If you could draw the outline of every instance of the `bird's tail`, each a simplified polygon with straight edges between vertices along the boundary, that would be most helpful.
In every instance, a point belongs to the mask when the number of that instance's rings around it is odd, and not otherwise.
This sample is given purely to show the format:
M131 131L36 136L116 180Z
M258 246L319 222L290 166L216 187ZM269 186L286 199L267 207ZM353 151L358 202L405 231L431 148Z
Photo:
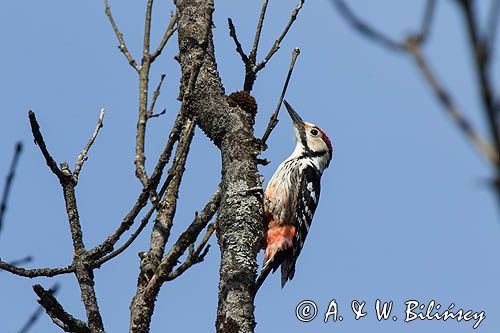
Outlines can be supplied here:
M256 282L255 293L256 294L259 289L271 271L272 268L270 264L272 260L272 258L267 261L264 264L261 270L261 272Z

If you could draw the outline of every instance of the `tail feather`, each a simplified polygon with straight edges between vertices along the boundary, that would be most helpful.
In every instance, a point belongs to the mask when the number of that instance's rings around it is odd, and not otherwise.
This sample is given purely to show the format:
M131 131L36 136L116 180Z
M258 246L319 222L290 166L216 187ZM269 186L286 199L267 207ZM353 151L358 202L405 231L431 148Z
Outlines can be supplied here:
M295 260L292 259L294 258L286 257L285 257L281 264L281 288L283 288L288 281L293 279L295 272Z
M255 293L258 293L257 292L267 277L271 271L271 267L268 265L264 265L258 278L257 278L255 290Z
M278 251L275 255L264 262L261 272L256 282L256 286L255 293L256 293L272 270L273 274L278 268L281 264L281 270L282 274L281 279L281 287L283 288L287 281L292 279L294 275L295 271L295 261L290 257L290 253L291 249L288 249L284 251Z

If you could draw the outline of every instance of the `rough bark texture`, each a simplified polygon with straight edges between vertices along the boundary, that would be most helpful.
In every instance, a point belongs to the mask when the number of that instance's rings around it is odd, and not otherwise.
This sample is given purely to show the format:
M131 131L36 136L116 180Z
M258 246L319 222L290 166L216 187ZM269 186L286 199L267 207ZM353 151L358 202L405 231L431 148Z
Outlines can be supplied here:
M148 332L154 310L155 301L163 281L156 281L155 279L158 275L156 272L165 252L165 245L169 238L177 203L177 196L185 167L188 150L194 134L194 124L192 120L186 119L185 125L181 135L178 148L175 155L173 165L171 169L173 176L168 184L164 197L159 204L157 216L151 236L150 250L141 257L141 271L139 275L136 294L133 299L130 309L131 310L130 329L131 332Z
M86 312L90 331L98 333L104 332L104 328L98 305L94 287L94 280L93 271L89 262L83 239L79 218L75 193L75 185L72 180L72 175L66 163L63 163L61 169L65 178L61 178L68 219L74 247L74 254L73 264L75 268L75 272L81 291L81 299L84 304Z
M201 57L203 62L189 106L189 110L194 113L198 125L222 152L222 192L221 205L216 223L218 240L221 251L221 258L218 311L216 325L217 332L253 332L255 326L254 311L254 285L257 269L256 256L259 250L262 234L262 203L260 198L252 194L249 189L261 186L258 176L256 158L258 151L253 131L254 118L255 114L244 110L237 106L230 106L218 73L211 32L206 39L207 19L210 25L213 2L204 0L177 0L177 9L180 58L182 71L181 92L186 92L190 74Z

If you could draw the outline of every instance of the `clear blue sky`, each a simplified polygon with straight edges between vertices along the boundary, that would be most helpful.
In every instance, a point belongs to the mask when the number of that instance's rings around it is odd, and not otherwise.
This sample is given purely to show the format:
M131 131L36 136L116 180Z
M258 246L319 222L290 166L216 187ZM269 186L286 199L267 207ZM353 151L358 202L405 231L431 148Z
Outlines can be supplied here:
M327 0L307 2L279 52L259 75L254 92L260 107L255 131L262 133L270 113L274 110L294 46L302 50L286 97L305 119L320 125L331 136L335 151L333 162L324 175L321 201L297 268L296 278L281 291L277 274L268 279L256 299L257 332L362 332L472 332L472 322L403 321L405 300L415 299L425 303L434 300L445 307L454 302L458 308L487 312L478 332L495 332L500 328L498 293L500 286L500 230L497 200L485 184L491 170L454 127L430 93L410 59L386 51L366 41L347 27ZM100 242L117 226L141 190L133 169L134 144L137 113L137 77L118 50L101 1L30 1L3 1L0 7L1 74L0 177L6 174L15 142L21 139L25 145L0 242L0 257L6 261L33 254L33 267L65 266L71 262L72 251L61 191L57 179L50 173L31 137L27 116L28 109L35 110L51 152L57 160L73 163L94 128L101 106L107 109L105 125L82 172L77 192L81 219L88 248ZM152 323L152 332L184 331L189 332L213 331L216 312L219 252L214 238L206 261L192 269L179 279L163 286ZM432 64L477 128L484 132L485 128L458 10L451 1L439 1L435 31L424 52L432 57ZM127 252L96 272L96 292L108 332L127 332L130 300L134 293L139 263L137 252L148 249L150 225ZM2 332L17 332L37 306L31 284L39 283L48 288L57 280L63 285L58 298L68 311L83 320L84 311L74 276L29 280L4 273L0 273L0 323ZM242 88L244 70L227 30L227 17L233 18L246 51L250 48L261 1L216 1L214 33L219 70L228 93ZM215 189L220 176L219 152L198 130L189 158L187 171L181 189L173 237L181 232ZM177 109L179 66L173 59L177 49L174 38L152 70L152 86L163 72L167 78L158 103L158 111L166 107L167 115L149 122L147 141L149 171L162 148ZM372 1L350 1L359 13L399 38L416 28L424 1L390 1L381 3ZM111 1L114 15L135 57L139 58L143 26L144 1ZM284 112L264 156L273 162L260 170L267 179L294 147L291 123ZM288 19L296 1L270 1L259 57L266 53ZM156 1L154 21L154 43L159 41L173 6L170 2ZM303 299L313 299L321 312L312 323L304 324L295 319L295 307ZM374 315L375 299L393 300L398 321L378 322ZM321 317L331 299L338 301L343 322L323 324ZM356 322L350 310L351 300L367 301L368 316ZM57 329L44 314L32 332L53 332Z

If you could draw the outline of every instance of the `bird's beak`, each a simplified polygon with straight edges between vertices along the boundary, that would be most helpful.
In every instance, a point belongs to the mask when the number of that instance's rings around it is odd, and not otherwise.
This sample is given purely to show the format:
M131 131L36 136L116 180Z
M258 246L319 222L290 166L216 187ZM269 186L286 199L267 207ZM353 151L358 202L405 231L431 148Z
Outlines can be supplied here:
M289 103L285 100L284 99L284 103L289 114L292 120L295 127L302 127L304 126L304 122L302 119Z

